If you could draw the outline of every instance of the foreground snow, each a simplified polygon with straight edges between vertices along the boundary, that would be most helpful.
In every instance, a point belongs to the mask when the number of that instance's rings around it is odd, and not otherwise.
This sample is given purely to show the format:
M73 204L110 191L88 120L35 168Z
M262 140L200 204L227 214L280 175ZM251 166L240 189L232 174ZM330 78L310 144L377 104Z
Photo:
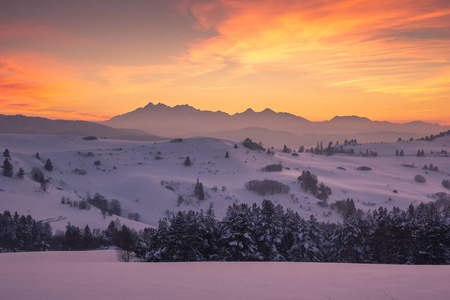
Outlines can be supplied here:
M297 299L348 299L393 299L397 300L406 299L448 299L449 292L450 266L409 266L313 263L125 263L117 262L115 251L15 253L0 254L0 289L5 299L110 299L186 299Z

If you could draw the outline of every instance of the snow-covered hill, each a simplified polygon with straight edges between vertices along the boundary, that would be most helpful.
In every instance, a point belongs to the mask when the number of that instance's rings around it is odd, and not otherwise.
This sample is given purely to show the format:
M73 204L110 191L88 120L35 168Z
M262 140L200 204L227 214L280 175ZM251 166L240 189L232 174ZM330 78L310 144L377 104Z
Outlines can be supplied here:
M329 205L339 200L350 198L354 199L356 207L364 210L375 209L381 206L391 208L395 206L405 209L409 204L433 201L432 194L450 191L441 185L443 179L450 179L450 160L448 156L437 154L443 150L450 152L450 136L441 137L431 142L423 141L366 144L351 146L356 152L377 151L378 157L351 156L344 154L325 156L300 153L296 156L276 150L274 155L252 150L230 141L207 138L184 139L180 142L137 142L101 139L97 140L85 140L77 136L53 136L0 134L0 151L9 148L14 175L22 167L25 171L25 178L0 176L0 211L8 210L22 214L30 214L38 220L49 220L54 230L63 230L68 222L79 227L89 223L91 228L105 228L111 220L116 220L117 216L103 216L99 209L83 210L61 203L62 198L79 201L98 192L109 200L118 199L122 207L121 223L137 229L157 225L158 220L178 210L205 210L212 206L218 218L222 218L228 206L234 203L260 203L265 198L299 212L303 218L313 214L320 220L338 221L343 218L330 208L317 205L319 199L301 190L296 178L305 170L317 175L319 180L332 189L332 193L328 200ZM245 189L244 183L255 179L273 179L288 185L291 191L286 194L260 196ZM32 167L39 167L49 179L46 192L29 176ZM194 187L197 179L203 183L206 195L205 200L198 200L194 195ZM282 172L260 172L265 165L282 163L284 168ZM52 161L54 168L51 172L44 170L44 164L48 158ZM140 213L140 223L127 218L130 213ZM429 171L421 169L425 164L437 166L440 171ZM418 173L425 177L427 183L418 183L413 179ZM425 157L416 157L418 149L424 149ZM190 156L191 166L184 166L185 157ZM404 156L395 156L396 149L404 151ZM371 167L370 171L356 170L361 166ZM41 159L35 157L37 151ZM227 151L230 158L225 157Z
M31 299L110 299L159 299L215 299L219 300L232 299L286 299L381 300L421 300L426 299L441 300L448 299L448 280L450 272L450 266L410 266L318 263L243 262L212 263L208 262L194 263L126 263L117 262L114 250L105 251L63 252L7 253L0 254L1 274L0 288L4 299L26 300Z

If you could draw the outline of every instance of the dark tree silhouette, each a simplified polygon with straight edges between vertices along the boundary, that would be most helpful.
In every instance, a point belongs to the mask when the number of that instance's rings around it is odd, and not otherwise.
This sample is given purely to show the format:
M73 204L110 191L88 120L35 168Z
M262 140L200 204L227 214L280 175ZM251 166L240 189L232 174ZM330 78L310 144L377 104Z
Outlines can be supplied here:
M47 159L47 160L44 167L47 171L52 171L53 169L53 165L50 159Z
M13 171L12 173L13 168L12 164L9 162L8 158L5 158L2 168L3 168L3 176L8 177L12 177L13 173Z

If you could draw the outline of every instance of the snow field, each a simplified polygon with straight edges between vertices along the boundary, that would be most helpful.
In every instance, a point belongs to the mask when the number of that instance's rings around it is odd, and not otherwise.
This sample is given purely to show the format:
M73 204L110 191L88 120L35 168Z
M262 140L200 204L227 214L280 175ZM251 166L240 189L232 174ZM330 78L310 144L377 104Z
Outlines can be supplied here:
M138 230L148 226L156 226L159 219L179 210L205 210L212 205L218 219L225 215L226 208L233 203L260 203L264 198L299 212L302 217L307 218L313 213L319 220L341 221L342 217L328 208L319 207L314 196L301 190L296 180L304 169L318 176L318 180L331 187L333 193L327 203L348 198L354 198L356 207L364 210L377 209L380 205L389 208L396 206L405 209L409 204L432 201L431 195L438 192L450 192L441 185L443 178L450 178L450 157L432 156L430 151L450 150L450 136L439 138L432 142L421 141L390 143L377 143L354 146L355 152L376 151L379 157L366 157L342 155L324 156L300 153L298 157L276 150L274 156L245 148L239 143L209 138L198 138L184 139L181 143L165 142L136 142L102 139L87 141L75 136L48 136L0 134L0 149L8 148L11 153L15 174L21 166L27 172L24 179L0 177L0 210L16 211L20 214L30 214L37 220L50 220L53 230L64 230L68 222L81 228L88 224L92 228L104 229L110 221L118 218L123 223ZM122 206L122 217L102 215L98 209L82 210L61 204L61 197L69 198L73 201L84 200L89 192L91 197L98 192L109 200L118 199ZM244 183L250 180L266 178L279 181L290 186L290 194L260 196L245 189ZM46 178L51 178L46 192L40 191L40 185L31 179L29 173L33 165L42 169ZM197 178L204 184L206 199L200 202L193 194L194 186ZM280 172L259 172L265 165L278 163L288 168ZM53 163L55 169L51 172L44 171L43 166L48 157ZM422 170L423 165L431 163L439 168L439 172ZM127 220L128 213L137 213L141 216L140 222ZM422 184L413 181L416 174L424 175L428 182ZM426 156L421 158L415 155L418 149L424 149ZM186 168L183 163L186 156L190 157L192 165ZM404 157L395 156L396 149L405 151ZM355 170L361 166L369 166L371 171ZM404 167L400 164L414 164L416 168ZM34 157L37 151L40 155L40 161ZM184 201L177 201L180 194ZM228 150L230 158L224 158ZM340 170L336 167L342 167L347 170ZM98 160L100 165L93 164ZM238 143L238 149L233 148Z
M233 299L289 299L376 300L419 300L426 299L441 300L448 299L450 271L450 266L415 266L309 263L277 263L273 262L255 263L127 263L117 262L115 250L104 251L12 253L0 254L1 274L0 288L4 299L24 300L35 299L66 299L70 300L87 299L156 299L160 300L179 299L191 300L202 299L228 300Z

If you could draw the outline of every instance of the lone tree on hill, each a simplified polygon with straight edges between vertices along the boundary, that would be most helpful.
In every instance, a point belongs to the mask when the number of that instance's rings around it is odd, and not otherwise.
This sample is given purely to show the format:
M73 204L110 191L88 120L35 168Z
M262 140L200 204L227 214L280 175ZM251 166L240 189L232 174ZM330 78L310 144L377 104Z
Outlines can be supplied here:
M226 151L225 158L229 158L229 154L228 151Z
M17 176L19 179L23 179L23 178L25 174L24 170L22 169L24 168L20 168L17 174Z
M12 173L13 168L12 164L9 161L6 157L3 163L3 176L8 177L12 177L13 173L13 171Z
M199 182L199 180L197 177L197 181L195 186L194 195L200 200L204 200L204 198L205 196L202 182Z
M190 166L191 164L191 162L189 156L187 156L184 162L185 167L186 166Z
M53 166L51 161L52 160L48 159L47 160L44 167L45 167L46 170L51 171L53 170Z
M10 158L10 153L8 149L6 148L3 153L3 156L9 158Z

